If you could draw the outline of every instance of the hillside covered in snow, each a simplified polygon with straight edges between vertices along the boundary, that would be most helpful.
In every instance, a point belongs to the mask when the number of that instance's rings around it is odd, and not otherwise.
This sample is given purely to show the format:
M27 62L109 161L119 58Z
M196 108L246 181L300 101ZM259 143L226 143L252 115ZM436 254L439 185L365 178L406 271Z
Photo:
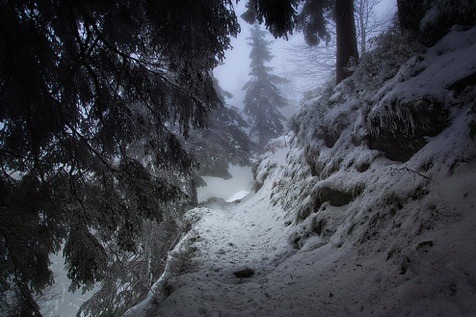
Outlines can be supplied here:
M255 172L255 192L240 201L215 203L190 210L185 217L183 238L168 255L165 272L153 287L147 299L127 312L128 316L476 316L476 91L474 78L476 71L476 28L454 28L432 48L409 51L402 55L392 55L392 39L387 39L387 46L361 62L354 75L333 89L324 88L307 98L300 111L293 119L288 134L268 144L268 151L261 156Z

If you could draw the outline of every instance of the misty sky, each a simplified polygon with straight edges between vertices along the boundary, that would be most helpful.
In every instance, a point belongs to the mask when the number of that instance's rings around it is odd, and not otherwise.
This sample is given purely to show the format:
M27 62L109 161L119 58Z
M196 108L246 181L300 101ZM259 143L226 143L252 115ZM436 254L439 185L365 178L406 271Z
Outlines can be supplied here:
M241 109L244 95L242 88L248 79L249 63L249 55L250 49L246 39L249 35L250 25L240 18L239 20L242 30L236 39L232 39L233 50L226 51L226 59L223 65L219 66L214 72L219 81L222 88L232 93L234 97L227 102L231 105ZM283 88L283 95L289 99L291 104L287 110L288 114L292 114L301 96L302 92L315 85L316 79L312 79L304 77L299 72L299 67L307 67L307 65L302 65L296 66L293 60L292 48L304 45L304 40L302 34L296 33L289 37L288 41L281 39L275 39L269 34L269 39L274 41L271 47L274 58L270 66L274 67L273 73L287 78L292 82ZM378 8L378 15L384 19L389 21L396 10L396 0L382 0ZM245 2L241 1L236 5L237 15L239 16L244 12L245 6Z

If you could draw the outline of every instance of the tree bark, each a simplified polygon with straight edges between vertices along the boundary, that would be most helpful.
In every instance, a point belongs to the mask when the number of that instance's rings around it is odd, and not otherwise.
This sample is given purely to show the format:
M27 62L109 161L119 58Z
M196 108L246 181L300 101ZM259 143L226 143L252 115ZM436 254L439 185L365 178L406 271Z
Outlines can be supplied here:
M357 10L359 29L360 27L360 54L362 55L365 53L367 40L366 34L367 35L366 23L368 23L368 7L368 3L366 3L362 0L357 2L358 4Z
M348 69L349 62L353 58L358 59L358 54L355 23L354 14L353 0L336 0L335 9L336 31L337 50L336 67L336 84L338 84L352 74L352 71Z
M415 33L419 33L419 28L420 22L423 17L424 12L422 2L421 0L397 0L398 17L399 19L400 27L403 32L407 31L406 32L410 31Z

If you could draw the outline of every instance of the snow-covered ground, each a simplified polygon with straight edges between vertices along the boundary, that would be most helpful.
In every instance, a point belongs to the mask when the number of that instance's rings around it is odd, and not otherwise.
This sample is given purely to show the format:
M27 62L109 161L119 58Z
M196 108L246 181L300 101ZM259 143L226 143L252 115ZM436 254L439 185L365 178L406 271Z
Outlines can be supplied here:
M401 245L402 248L411 248L415 259L406 263L407 267L395 264L381 243L394 244L392 236L387 236L378 243L369 243L365 246L357 246L354 241L347 243L339 242L341 229L325 240L315 233L299 247L293 246L288 239L294 230L282 209L272 204L270 198L275 177L269 177L259 191L238 204L216 205L191 210L187 216L190 230L169 256L167 271L154 287L154 292L149 299L129 312L126 316L334 316L471 316L476 312L475 264L467 261L476 255L476 216L474 211L476 186L476 166L474 162L463 167L450 179L438 179L431 200L440 205L443 221L435 222L436 230L422 234L409 245ZM255 273L247 278L236 278L233 273L250 268ZM290 148L283 148L267 159L276 163ZM416 229L410 225L406 232L396 234L395 241L402 242L402 237ZM417 203L412 203L408 209L423 208ZM276 170L273 176L279 177L282 170ZM410 223L415 219L406 219Z
M287 240L289 229L285 227L281 208L270 206L269 196L272 184L268 181L258 194L251 194L239 203L214 203L209 207L201 207L189 211L185 220L191 228L169 256L166 272L154 287L157 293L150 298L160 297L164 300L157 306L153 305L149 307L146 302L130 311L129 316L146 315L145 311L153 311L153 316L254 316L254 312L268 307L271 299L277 305L281 300L267 290L269 276L281 262L295 252ZM247 269L253 270L252 276L248 278L235 277L234 273ZM284 159L287 148L282 148L275 155Z
M80 290L73 292L69 291L71 280L68 278L64 269L64 259L61 253L50 256L50 260L52 263L50 267L54 274L55 278L55 283L46 289L44 294L39 300L42 312L45 317L74 317L78 311L80 306L92 296L99 288L99 286L92 290L84 293ZM243 167L231 165L230 168L231 179L226 180L214 177L204 177L207 186L198 188L198 196L200 202L212 197L221 198L230 202L241 199L247 195L250 191L252 186L252 175L250 167Z
M203 178L207 185L207 186L197 188L197 196L199 202L203 202L210 198L221 198L227 201L239 191L249 192L251 190L253 178L252 176L251 167L247 166L242 167L234 165L229 166L229 172L233 177L229 179L225 179L217 177L211 177L205 176ZM234 199L240 199L239 197Z
M470 30L456 29L426 53L405 63L396 76L385 83L373 95L349 90L352 80L340 85L329 98L329 107L320 113L315 109L321 101L311 102L297 129L299 137L292 133L275 141L261 158L256 181L257 192L249 195L239 202L212 202L208 206L193 209L186 214L183 238L169 254L165 271L145 301L128 311L127 316L409 316L476 316L476 125L475 110L476 91L473 85L455 92L453 84L476 71L476 27ZM393 133L404 137L423 134L425 142L394 144L402 149L397 152L384 137L391 139ZM432 126L443 113L449 121L441 123L436 133ZM375 139L377 149L370 149L366 138Z
M92 290L84 293L80 290L73 292L69 291L71 280L68 278L64 269L64 259L61 252L50 257L51 264L50 268L53 272L55 277L55 283L46 289L44 295L39 298L42 313L46 317L74 317L82 304L94 295L99 286ZM230 202L241 199L247 195L251 190L253 178L250 167L243 167L231 165L230 168L231 179L224 180L216 177L203 177L207 183L207 186L198 188L198 193L199 201L203 201L213 197L221 198Z

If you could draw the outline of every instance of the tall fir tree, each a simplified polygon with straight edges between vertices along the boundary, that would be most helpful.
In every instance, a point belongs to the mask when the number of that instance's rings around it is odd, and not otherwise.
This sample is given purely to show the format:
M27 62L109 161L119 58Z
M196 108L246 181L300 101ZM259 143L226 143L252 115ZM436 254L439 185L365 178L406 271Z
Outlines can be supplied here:
M251 29L251 35L248 39L251 47L250 58L250 80L245 84L243 88L246 92L244 103L244 113L249 116L251 127L250 133L251 139L257 143L259 149L263 149L269 140L277 137L283 132L284 128L283 122L284 118L279 109L286 106L286 100L281 94L277 85L286 83L287 79L270 73L274 68L265 65L273 59L269 46L272 41L266 40L266 31L261 29L257 23Z

